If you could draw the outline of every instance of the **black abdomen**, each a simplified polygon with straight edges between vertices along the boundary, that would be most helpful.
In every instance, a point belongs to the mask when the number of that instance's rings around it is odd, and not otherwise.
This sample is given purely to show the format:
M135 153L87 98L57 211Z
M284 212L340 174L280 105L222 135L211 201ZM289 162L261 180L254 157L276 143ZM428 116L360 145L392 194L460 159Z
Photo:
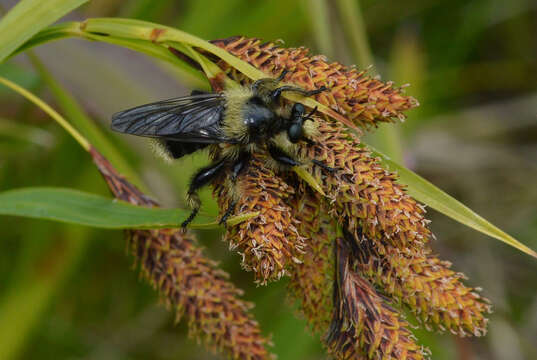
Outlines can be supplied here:
M202 143L182 142L167 140L163 140L162 143L173 159L178 159L186 155L193 153L198 150L200 150L206 147L211 144L206 143Z

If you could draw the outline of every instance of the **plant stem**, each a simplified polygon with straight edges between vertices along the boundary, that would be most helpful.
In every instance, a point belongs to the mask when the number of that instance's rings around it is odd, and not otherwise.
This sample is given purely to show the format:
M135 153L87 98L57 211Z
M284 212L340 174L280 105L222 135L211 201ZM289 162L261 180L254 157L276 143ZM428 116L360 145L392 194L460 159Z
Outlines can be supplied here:
M343 31L348 39L350 49L354 59L358 66L364 69L369 68L372 74L378 73L374 67L370 68L374 64L374 60L367 36L366 29L359 1L357 0L336 0L343 27ZM373 133L367 136L367 142L372 144L381 150L396 162L403 163L403 149L401 137L399 130L392 124L381 124L379 128Z
M329 9L325 0L303 0L305 11L309 14L310 28L313 33L318 48L322 53L328 57L334 57L334 51L333 42L331 38L330 23L330 14Z
M0 83L10 88L24 97L35 104L51 117L71 135L87 152L90 148L90 144L87 139L80 134L70 123L51 107L36 96L30 92L16 84L7 79L3 77L0 77Z
M358 0L337 0L336 2L343 27L343 29L348 39L350 48L354 59L360 68L366 68L374 64L372 53L370 48L360 5Z

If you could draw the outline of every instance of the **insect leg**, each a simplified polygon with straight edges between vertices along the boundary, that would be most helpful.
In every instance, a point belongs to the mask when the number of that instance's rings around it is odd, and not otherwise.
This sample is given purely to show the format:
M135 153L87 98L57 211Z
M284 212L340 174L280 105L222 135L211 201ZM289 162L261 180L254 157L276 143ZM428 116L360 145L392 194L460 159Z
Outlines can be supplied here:
M244 151L239 154L238 158L233 165L231 169L231 177L230 177L232 182L235 183L239 174L246 169L247 166L251 158L251 154L248 152Z
M251 156L249 152L241 152L237 160L232 166L230 179L232 187L235 187L236 181L239 174L247 167L250 160ZM233 213L235 209L238 199L238 195L236 189L232 189L232 199L226 211L220 220L218 224L224 224L227 220Z
M298 93L306 97L312 96L320 93L327 90L328 89L324 86L323 86L317 89L308 91L296 86L285 85L276 89L270 94L273 101L275 101L280 97L283 92L293 92Z
M301 163L294 159L283 151L282 149L272 144L270 144L268 148L269 153L273 159L282 164L289 166L297 166L301 165Z
M226 211L219 221L219 225L226 224L227 220L233 213L235 209L237 202L237 200L236 199L232 199Z
M311 161L313 164L318 166L327 171L331 173L333 173L337 170L336 169L327 165L327 164L320 160L312 159Z
M187 195L187 200L192 208L192 211L188 218L181 224L181 227L184 228L195 218L201 206L201 201L197 192L200 188L206 185L216 178L221 172L225 168L226 160L225 158L213 163L208 166L201 169L194 175L190 183L189 188Z
M273 159L282 164L289 166L298 166L302 164L290 156L283 151L283 150L276 146L270 145L268 149L269 153ZM331 173L335 172L337 170L329 166L320 160L312 159L311 162L312 163Z

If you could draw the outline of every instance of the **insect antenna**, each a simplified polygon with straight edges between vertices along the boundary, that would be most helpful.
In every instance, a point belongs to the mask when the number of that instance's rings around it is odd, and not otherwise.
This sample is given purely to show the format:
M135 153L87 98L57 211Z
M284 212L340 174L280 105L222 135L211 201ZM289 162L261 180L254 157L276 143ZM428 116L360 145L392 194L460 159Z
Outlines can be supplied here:
M309 120L313 122L316 120L311 116L317 111L318 107L319 106L315 106L307 115L303 117L303 121Z

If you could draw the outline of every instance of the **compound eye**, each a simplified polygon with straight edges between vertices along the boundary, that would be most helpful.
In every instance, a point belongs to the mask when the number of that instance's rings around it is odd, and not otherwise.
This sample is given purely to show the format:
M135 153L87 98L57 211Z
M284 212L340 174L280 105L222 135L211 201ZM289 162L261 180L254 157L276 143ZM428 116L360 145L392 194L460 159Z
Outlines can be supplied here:
M288 135L289 139L292 143L296 143L302 138L303 134L302 128L302 124L297 124L295 123L290 126L288 130Z
M300 103L296 103L293 105L292 112L292 117L294 118L301 117L305 112L305 107Z

